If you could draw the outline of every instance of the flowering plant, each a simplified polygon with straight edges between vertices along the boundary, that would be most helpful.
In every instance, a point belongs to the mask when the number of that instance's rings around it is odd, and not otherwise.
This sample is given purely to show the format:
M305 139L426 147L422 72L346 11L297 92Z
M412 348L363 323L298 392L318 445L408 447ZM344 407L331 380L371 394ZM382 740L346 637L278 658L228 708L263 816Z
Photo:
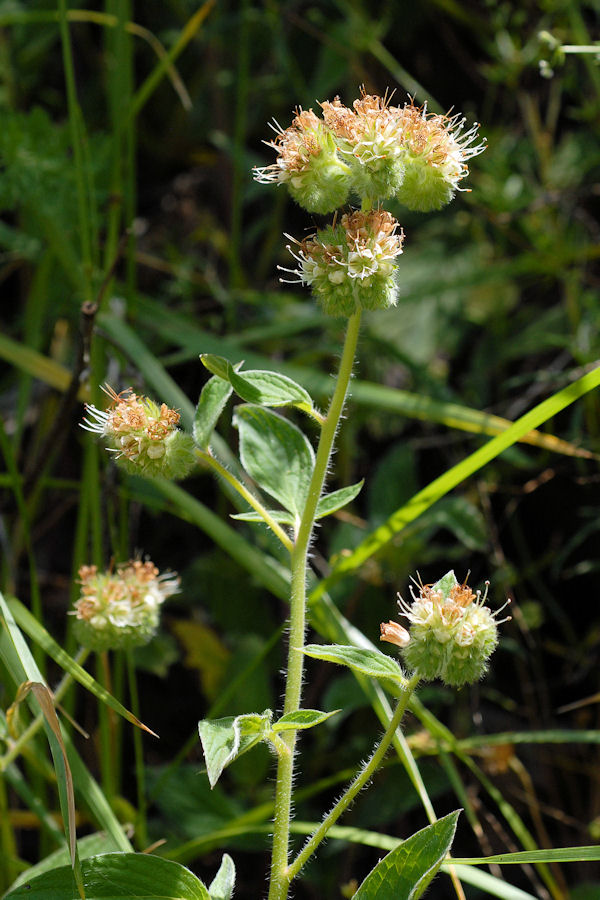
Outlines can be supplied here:
M352 372L362 311L388 308L397 304L399 264L405 234L396 219L381 203L392 196L416 211L437 209L450 201L468 172L466 160L485 147L475 143L478 125L464 131L464 119L431 115L411 102L393 107L390 96L369 95L364 91L349 109L337 98L321 103L322 119L311 110L299 110L288 129L275 124L277 139L267 142L277 153L276 163L254 170L258 182L286 185L293 199L313 214L335 213L332 222L300 242L288 235L297 268L284 268L290 280L309 286L325 313L347 318L347 331L335 388L326 414L319 413L307 391L287 377L265 371L245 370L223 358L204 355L201 360L213 375L203 390L197 407L193 436L178 431L178 412L127 390L120 395L108 390L112 403L106 412L88 405L84 427L102 436L122 466L148 476L184 477L197 462L214 469L252 508L238 517L268 525L290 556L290 617L285 702L279 719L270 711L198 723L211 788L239 753L263 740L277 756L277 774L269 900L284 900L303 866L381 763L395 735L418 681L438 677L457 687L480 679L497 642L495 617L484 604L486 598L457 583L452 572L432 586L423 587L411 607L402 602L401 609L412 625L410 634L396 622L381 626L382 638L400 646L408 672L375 648L358 650L339 645L305 645L306 591L310 549L316 520L341 508L360 491L360 483L326 495L324 486ZM393 685L399 699L382 739L349 786L300 851L291 857L290 834L296 752L299 733L326 720L331 713L302 709L303 663L307 655L337 662ZM102 577L92 568L81 573L83 594L75 606L80 635L103 644L118 631L129 641L136 627L142 640L155 629L161 592L175 589L172 579L161 584L150 562L147 569L138 561ZM211 444L214 429L233 391L246 402L236 408L234 423L238 429L240 463L248 478L239 478L220 461ZM429 826L432 849L425 862L428 873L436 871L449 847L457 820L455 814ZM285 406L300 409L319 424L317 450L299 427L272 409ZM276 509L267 509L258 491L248 487L249 479L281 505ZM139 605L139 579L147 574L153 589L144 595L143 612ZM338 209L350 197L359 197L360 209ZM136 582L135 600L129 598L131 578ZM388 873L384 876L393 893L394 878Z

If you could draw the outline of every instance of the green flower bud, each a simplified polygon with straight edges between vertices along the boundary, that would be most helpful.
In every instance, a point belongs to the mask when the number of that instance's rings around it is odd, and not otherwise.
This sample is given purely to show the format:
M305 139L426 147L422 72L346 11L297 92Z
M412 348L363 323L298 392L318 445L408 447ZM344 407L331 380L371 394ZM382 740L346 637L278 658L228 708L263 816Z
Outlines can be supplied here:
M299 264L297 269L281 269L296 276L294 280L311 286L313 293L329 315L352 315L358 308L369 309L386 308L396 304L398 291L395 275L397 268L395 258L402 253L403 232L398 230L398 223L386 210L371 210L367 212L356 211L342 216L341 220L301 242L295 242L300 249L295 253L288 247Z
M459 115L452 116L428 115L425 107L419 108L410 103L398 110L402 129L403 158L405 169L404 180L396 192L397 199L411 210L420 211L429 211L441 208L452 200L456 190L463 190L458 184L470 173L465 161L485 150L485 140L474 146L473 142L477 139L479 127L477 123L463 133L466 120Z
M122 649L146 644L155 634L159 624L160 608L165 599L178 591L180 579L173 573L161 574L150 560L135 559L118 565L115 571L99 573L96 566L82 566L79 571L81 594L70 614L76 616L74 631L77 640L84 646L97 651Z
M324 214L331 212L345 203L350 189L350 168L339 156L334 138L322 121L311 111L300 110L294 119L291 127L284 130L276 123L277 139L265 143L275 149L278 154L277 161L268 167L255 167L255 179L261 183L286 184L293 199L309 212Z
M83 429L103 436L107 441L107 449L115 453L118 463L129 473L150 476L161 475L170 479L181 479L187 476L197 463L192 437L176 428L180 418L180 414L163 403L159 406L147 397L137 396L130 388L118 395L109 387L104 387L105 392L110 396L112 402L108 410L101 411L92 405L85 405L89 418L84 419Z
M402 141L402 120L398 108L389 106L389 98L366 94L363 89L361 98L354 101L352 110L343 105L338 98L322 103L323 118L336 137L340 151L347 160L352 172L352 189L362 198L368 198L371 202L391 197L399 190L404 178L404 151Z
M458 687L476 682L486 673L489 659L498 642L497 630L499 609L495 614L485 605L489 582L482 596L480 591L473 593L466 583L459 584L452 570L433 585L419 585L419 595L415 596L411 586L412 604L399 600L400 611L411 622L410 639L401 641L392 640L402 647L402 656L407 666L425 680L439 678L448 685ZM394 634L387 635L382 627L382 640L391 640Z

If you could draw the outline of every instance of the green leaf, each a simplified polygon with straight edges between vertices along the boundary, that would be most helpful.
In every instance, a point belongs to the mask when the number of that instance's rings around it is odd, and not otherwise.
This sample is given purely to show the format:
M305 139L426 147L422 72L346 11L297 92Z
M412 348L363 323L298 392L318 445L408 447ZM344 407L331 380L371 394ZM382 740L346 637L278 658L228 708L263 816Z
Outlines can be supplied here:
M212 720L202 720L197 723L207 768L207 773L211 787L214 787L224 769L240 755L248 750L263 739L270 725L272 714L268 709L262 714L249 714Z
M312 658L324 660L347 666L355 671L373 678L391 680L404 684L404 677L399 665L390 657L376 650L363 649L347 645L306 645L303 652Z
M223 357L212 354L201 354L200 357L202 363L211 373L219 378L229 382L228 371L230 364L228 360Z
M437 873L452 844L459 812L455 811L413 835L388 854L370 873L354 895L353 900L388 900L392 897L396 900L417 900L424 892Z
M437 478L415 495L361 542L350 555L337 562L328 576L322 580L311 596L312 602L327 591L342 576L359 568L368 559L380 550L399 533L445 495L518 441L530 435L532 431L593 389L600 385L600 365L536 406L522 416L505 430Z
M232 858L227 854L223 854L221 865L217 874L209 887L209 892L211 900L231 900L233 893L235 882L235 867Z
M232 392L231 386L220 378L215 376L204 385L195 412L193 428L193 437L197 446L203 449L207 449L213 432L219 418Z
M50 854L18 876L12 885L13 889L35 878L44 873L69 864L69 852L67 847L62 847ZM94 856L111 852L117 852L119 849L110 835L105 832L99 832L83 837L77 841L79 856L81 860Z
M441 592L444 597L447 597L454 586L455 587L458 583L454 571L450 570L444 575L432 586L432 591Z
M211 900L208 890L193 873L178 863L148 854L122 853L108 853L82 860L83 881L86 900L121 900L126 897L147 900ZM4 896L4 900L18 900L23 897L32 900L64 900L73 896L73 878L70 866L63 866L52 870L26 882Z
M289 570L282 565L273 557L252 545L211 510L178 485L165 479L156 479L153 483L153 487L172 502L175 513L183 519L190 522L207 534L213 542L221 548L250 574L252 578L280 599L288 600L289 594Z
M272 726L272 730L276 732L290 730L296 730L307 729L320 724L339 712L339 709L328 712L310 709L301 709L284 715L276 722Z
M13 598L6 601L18 625L56 662L77 681L104 703L128 721L153 735L157 736L132 713L128 710L103 687L64 650L49 634L27 609L17 600Z
M218 377L227 381L241 398L247 402L260 405L277 407L287 405L294 405L310 412L313 408L312 399L308 391L286 375L268 370L252 370L241 372L226 359L212 354L202 354L201 359L206 368Z
M314 450L304 434L293 424L279 415L263 407L252 405L242 405L237 408L234 423L238 427L240 435L240 458L244 467L258 485L274 497L288 510L299 517L303 511L314 466Z
M352 501L359 493L364 483L364 479L358 483L342 488L324 496L319 500L316 511L316 518L320 519L337 511Z
M293 514L284 510L267 510L273 520L281 524L294 525L295 521L295 518ZM241 521L256 522L264 523L264 519L259 513L252 511L242 513L232 514L231 513L230 518Z
M276 407L287 405L294 405L310 411L313 405L310 395L306 390L286 375L265 370L254 370L236 373L232 370L229 375L230 383L238 395L247 402Z
M499 864L513 864L518 865L548 863L600 861L600 845L565 847L537 850L529 850L501 853L485 857L463 858L456 860L462 864L476 865Z

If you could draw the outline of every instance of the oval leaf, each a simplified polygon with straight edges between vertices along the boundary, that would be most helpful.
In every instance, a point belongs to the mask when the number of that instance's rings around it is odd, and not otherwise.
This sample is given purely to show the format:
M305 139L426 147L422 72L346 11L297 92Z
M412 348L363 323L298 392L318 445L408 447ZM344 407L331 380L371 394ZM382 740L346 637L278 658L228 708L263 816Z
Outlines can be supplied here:
M359 493L364 483L364 479L357 483L340 489L324 496L319 500L316 511L316 518L320 519L335 512L353 500Z
M201 881L185 867L175 862L147 854L121 853L109 853L82 860L82 866L86 900L119 900L142 897L146 900L211 900L209 893ZM64 900L73 896L73 875L69 865L52 870L25 882L5 896L4 900Z
M392 897L396 900L418 900L437 873L451 846L456 828L459 811L455 811L411 836L387 855L370 873L354 895L353 900L388 900Z
M229 379L233 388L240 397L247 402L269 406L298 405L312 410L312 400L308 392L289 377L281 374L265 370L253 370L237 373L232 370L229 374Z
M303 511L314 466L314 450L300 429L279 415L263 407L252 405L244 405L237 408L234 423L238 427L240 436L240 458L244 467L258 485L274 497L288 510L299 517Z
M227 382L229 381L229 377L228 373L230 365L229 361L225 358L214 354L201 354L200 357L202 363L212 374Z
M231 900L233 893L235 882L235 866L232 859L228 854L223 854L222 861L219 870L209 887L210 900Z
M203 387L195 412L193 427L193 435L196 445L204 450L208 447L212 434L219 418L232 392L232 388L229 383L217 376L213 376Z
M276 732L290 730L297 730L310 728L320 724L340 711L339 709L328 712L310 709L302 709L283 715L277 722L272 724L272 730Z
M269 710L262 714L249 714L212 720L202 720L197 723L207 769L207 773L211 788L215 786L223 770L240 755L248 750L261 740L266 730L269 726L272 714Z
M302 652L313 658L324 660L343 665L368 676L378 679L392 680L401 683L405 680L399 665L390 657L376 650L368 650L346 645L307 645Z
M250 370L240 373L239 369L243 363L239 363L234 367L226 358L211 354L201 354L201 360L207 369L219 378L227 381L241 398L249 403L271 406L295 405L309 412L313 410L313 403L310 394L300 385L288 376L268 370Z

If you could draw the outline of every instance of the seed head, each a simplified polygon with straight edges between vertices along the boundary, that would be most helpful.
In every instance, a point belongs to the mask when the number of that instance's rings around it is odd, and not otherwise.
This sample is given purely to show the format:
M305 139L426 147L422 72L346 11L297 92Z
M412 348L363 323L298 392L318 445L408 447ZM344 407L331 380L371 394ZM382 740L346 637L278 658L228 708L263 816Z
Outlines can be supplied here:
M367 212L356 211L343 215L339 221L299 243L289 236L299 249L295 251L288 247L298 264L296 269L281 269L296 277L288 280L309 285L326 312L332 315L351 315L359 308L369 309L386 308L396 303L397 289L395 274L397 267L395 260L402 252L403 232L395 218L387 211L378 209Z
M459 584L452 570L433 585L423 585L417 582L418 594L411 588L412 604L398 598L401 612L411 623L410 638L403 648L402 654L406 665L426 680L432 680L438 677L448 685L459 687L479 680L485 674L489 659L498 642L497 626L508 619L496 620L500 610L493 613L485 604L489 585L487 581L485 590L474 593L466 582Z
M79 571L81 593L70 614L76 617L74 628L75 634L82 645L98 651L133 647L145 644L152 638L158 628L161 604L179 589L179 579L173 571L160 575L158 570L150 560L133 559L125 563L118 564L115 570L99 573L96 566L82 566Z
M355 99L352 110L342 104L338 96L332 102L326 101L321 104L324 120L335 136L341 152L348 161L352 172L352 188L361 198L368 197L372 200L382 200L394 195L401 186L404 176L404 157L402 123L398 108L390 105L391 95L380 96L367 94L362 87L360 99Z
M308 211L323 214L331 212L341 206L347 199L350 187L350 170L339 154L333 136L323 122L310 110L299 109L290 127L282 129L276 121L273 126L277 136L275 140L263 142L277 151L277 161L270 166L254 168L255 179L261 183L287 184L292 198Z
M112 401L107 410L100 410L94 406L86 404L87 417L81 427L106 439L108 444L107 449L114 453L119 463L132 474L143 474L148 476L161 475L168 478L184 478L196 464L193 439L178 428L180 413L164 404L159 405L147 397L139 396L129 388L117 395L108 385L102 388Z
M467 160L483 152L486 146L485 139L477 143L479 126L478 122L465 131L466 119L459 114L453 116L447 115L427 114L426 105L418 108L412 102L397 110L402 134L403 158L405 169L404 178L396 193L397 199L411 210L428 211L441 208L452 200L456 190L466 190L458 185L469 173Z

